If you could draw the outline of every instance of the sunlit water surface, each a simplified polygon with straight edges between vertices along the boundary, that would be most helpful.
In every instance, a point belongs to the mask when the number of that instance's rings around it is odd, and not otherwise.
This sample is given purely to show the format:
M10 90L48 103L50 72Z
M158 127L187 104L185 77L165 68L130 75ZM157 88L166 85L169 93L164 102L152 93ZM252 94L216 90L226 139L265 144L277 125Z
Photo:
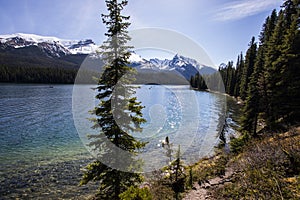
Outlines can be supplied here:
M89 127L93 125L85 118L90 117L87 111L93 108L83 102L72 114L72 105L73 85L62 85L10 84L0 84L0 176L2 181L4 174L16 173L17 169L29 169L33 166L39 166L83 159L92 157L85 147L86 141L82 141L83 135L90 133ZM142 141L149 141L144 151L149 153L144 155L151 157L159 152L164 156L164 150L161 146L161 140L168 136L174 148L181 144L183 156L187 163L196 162L199 158L212 154L214 146L218 143L219 132L226 117L226 98L222 95L190 90L188 86L175 86L145 85L136 91L138 98L144 107L143 113L148 122L143 125L145 131L141 133L131 133ZM82 118L82 127L75 126L73 117L75 111L77 117L75 121ZM81 90L90 90L91 86L83 85Z

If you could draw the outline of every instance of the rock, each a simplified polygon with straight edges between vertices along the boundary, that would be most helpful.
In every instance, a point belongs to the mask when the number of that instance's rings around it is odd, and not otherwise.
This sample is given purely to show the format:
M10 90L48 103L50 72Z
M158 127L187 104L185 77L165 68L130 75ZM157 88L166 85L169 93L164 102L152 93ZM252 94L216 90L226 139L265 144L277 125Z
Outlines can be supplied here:
M202 184L202 181L200 179L198 182L199 186L203 185Z
M225 181L224 186L228 186L232 184L232 182L226 182Z
M205 185L204 188L206 189L208 189L212 186L210 185Z
M73 162L67 161L68 162L55 163L25 167L24 166L16 166L15 170L10 173L5 174L1 179L0 184L0 191L1 195L0 199L46 199L77 199L78 196L84 197L95 193L98 188L97 185L92 183L87 186L81 187L77 186L82 176L82 172L80 170L80 165L86 165L92 160L84 159L86 160L71 161ZM23 167L25 168L18 169L17 167Z

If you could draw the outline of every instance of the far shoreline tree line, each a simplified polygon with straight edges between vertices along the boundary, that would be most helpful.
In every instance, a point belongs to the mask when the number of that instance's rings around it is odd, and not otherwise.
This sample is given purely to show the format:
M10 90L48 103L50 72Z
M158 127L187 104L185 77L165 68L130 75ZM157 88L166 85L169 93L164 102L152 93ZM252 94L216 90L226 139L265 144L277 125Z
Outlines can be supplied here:
M221 75L225 88L225 92L230 95L239 98L243 101L243 115L241 121L241 129L246 136L258 136L256 131L259 118L263 120L270 129L276 129L280 122L292 123L298 121L300 116L299 101L300 86L299 53L300 40L299 29L299 0L286 0L282 8L278 13L274 10L270 16L266 19L259 37L259 43L255 42L255 37L251 39L245 58L241 53L238 57L236 68L231 60L225 67L218 70ZM128 72L134 73L133 69L128 66L129 51L130 47L126 47L126 42L130 39L127 34L127 29L130 24L129 17L121 15L121 11L127 5L127 1L105 0L109 13L102 16L103 22L106 26L108 39L102 47L102 52L107 62L103 75L99 78L96 99L101 101L91 112L95 118L90 119L93 123L93 128L99 130L99 134L89 136L91 144L99 154L99 159L92 162L85 167L85 171L80 184L86 184L91 181L99 182L99 190L95 198L100 199L151 199L151 195L148 189L139 187L145 178L140 174L120 171L102 163L100 159L108 159L107 162L114 163L121 159L111 149L107 148L108 144L103 141L102 136L106 137L110 142L122 150L130 152L133 156L127 162L129 168L139 163L134 162L134 155L147 144L135 139L122 128L129 130L141 130L141 124L145 122L141 111L143 107L132 92L132 96L126 98L128 105L117 106L112 104L112 98L123 98L113 96L112 91L117 88L123 91L126 84L132 82L131 77L121 84L117 85L121 77ZM190 79L191 87L206 90L208 82L203 80L214 79L215 74L205 77L197 74ZM123 127L116 123L113 115L115 111L126 114L133 123L124 122ZM173 165L180 169L180 149ZM176 194L175 198L178 199L178 184L171 183ZM63 78L70 79L74 76L72 71ZM43 68L42 74L48 74L54 73ZM66 73L63 71L57 71L52 77ZM17 74L24 71L16 67ZM176 173L176 181L179 180ZM137 195L132 198L132 194ZM102 149L106 150L103 154ZM121 109L124 108L127 112Z
M214 81L220 73L224 84L226 93L239 98L244 103L241 121L241 129L246 138L257 136L257 127L258 119L262 119L268 128L276 129L278 124L283 122L290 123L299 119L299 99L300 85L298 68L299 64L299 0L286 0L278 14L275 9L270 16L266 19L259 37L259 45L252 37L245 58L239 54L236 69L231 61L224 67L219 69L217 73L205 77L197 74L189 79L192 87L200 90L207 89L210 80ZM100 138L103 134L115 145L134 154L145 145L140 143L119 128L112 116L113 109L119 109L113 107L110 100L112 91L117 85L118 80L123 74L132 70L127 67L129 54L125 52L130 48L125 46L126 42L129 38L126 35L129 24L127 21L130 17L124 17L120 13L127 1L106 0L109 15L102 15L103 21L109 31L105 35L109 37L102 49L102 53L111 61L100 78L97 99L102 101L94 110L94 127L100 130L100 134L91 136L91 143L98 151L103 143ZM146 188L139 187L144 178L138 174L118 171L107 166L97 160L87 165L81 184L85 184L91 181L98 181L100 186L96 197L102 199L152 199L150 191ZM136 122L137 128L144 122L141 112L142 107L134 96L129 102L128 113L132 113L131 117ZM111 156L112 160L119 158L107 149L107 154ZM220 88L221 84L215 81L212 88ZM173 189L176 194L174 198L178 199L178 192L174 187ZM121 42L115 41L118 36Z

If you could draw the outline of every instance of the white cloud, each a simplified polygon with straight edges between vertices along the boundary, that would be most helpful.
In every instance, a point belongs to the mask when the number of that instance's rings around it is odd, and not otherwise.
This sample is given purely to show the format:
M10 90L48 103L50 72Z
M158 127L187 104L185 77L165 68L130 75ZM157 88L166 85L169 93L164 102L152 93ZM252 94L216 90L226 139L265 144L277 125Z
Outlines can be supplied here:
M260 13L267 10L270 10L277 7L277 6L281 5L282 1L283 0L238 0L240 1L235 1L224 5L224 7L217 11L219 12L215 15L215 20L219 21L223 21L236 20L240 19Z

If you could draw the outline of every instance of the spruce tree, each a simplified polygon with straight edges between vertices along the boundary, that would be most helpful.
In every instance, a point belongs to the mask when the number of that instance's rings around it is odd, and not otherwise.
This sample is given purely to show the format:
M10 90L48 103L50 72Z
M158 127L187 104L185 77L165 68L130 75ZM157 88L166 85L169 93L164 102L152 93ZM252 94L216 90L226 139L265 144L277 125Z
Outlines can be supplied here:
M195 88L195 80L194 76L191 76L190 81L190 86L193 88Z
M227 72L228 70L227 74L228 73L227 77L228 75L228 80L227 85L228 89L226 90L228 90L228 94L232 96L234 95L235 84L236 84L235 70L233 66L233 61L231 61L228 63Z
M233 67L233 61L229 61L227 65L223 68L219 67L219 72L221 75L222 79L224 83L225 88L225 92L230 95L233 95L234 93L235 83L236 85L235 69Z
M240 92L239 94L240 89L240 85L242 72L244 64L242 51L239 56L238 54L237 64L236 65L235 76L234 74L235 78L234 93L235 98L236 97L240 96Z
M263 49L261 46L258 50L257 58L255 63L254 70L250 78L250 81L248 85L248 88L246 100L242 110L244 114L241 118L241 126L242 130L246 131L251 134L251 135L256 136L256 131L257 127L258 117L260 110L260 99L258 83L257 81L260 73L262 72L263 53Z
M284 121L289 123L297 122L300 116L300 77L300 73L299 69L300 61L300 48L299 19L300 13L299 0L286 0L283 5L278 15L274 9L272 13L266 20L259 38L260 44L255 61L253 73L251 75L248 84L245 78L245 71L248 72L249 62L248 52L251 52L251 45L247 52L244 71L241 81L240 87L241 97L244 88L247 88L245 104L243 108L244 114L242 118L242 129L251 134L256 136L256 128L259 113L266 122L267 127L271 129L276 128L276 123Z
M201 76L199 72L198 72L194 75L196 76L191 76L190 81L190 83L191 87L199 90L204 90L208 89L204 79L202 75Z
M276 61L272 64L278 69L279 80L276 84L276 92L274 92L274 101L273 105L277 107L276 112L279 118L288 118L288 121L292 121L293 119L299 117L300 109L299 103L300 101L300 73L299 69L300 59L300 50L299 48L300 44L299 21L300 10L299 7L299 0L287 0L283 5L285 20L285 28L286 32L284 36L282 44L280 47L280 54Z
M207 90L208 89L204 78L202 78L204 77L200 75L200 78L198 88L200 90Z
M267 42L271 36L271 32L275 27L276 10L273 10L272 15L266 19L259 37L260 42L254 67L254 71L250 77L250 81L248 85L248 88L246 100L243 110L244 115L241 118L241 126L242 130L246 131L252 135L256 137L257 122L259 113L263 111L266 106L262 100L263 87L260 87L259 79L263 74L265 59L266 40ZM273 23L269 21L273 19ZM265 77L262 77L262 81L263 79Z
M200 74L198 71L195 75L195 88L200 89L199 87L200 85L199 86L200 80Z
M102 199L119 199L119 195L131 186L141 182L142 178L141 175L127 172L136 164L135 157L138 149L144 147L145 143L140 142L130 135L130 131L141 131L140 125L145 121L141 112L142 107L134 95L134 88L128 86L134 79L133 75L134 71L129 65L128 59L130 55L130 47L125 45L130 38L127 34L127 29L131 23L128 22L129 18L120 13L127 4L127 0L124 0L119 3L117 0L106 0L107 9L109 13L107 15L103 14L102 17L103 22L106 26L107 30L105 34L108 38L102 45L100 54L105 64L103 73L99 79L97 89L98 93L96 97L100 102L91 113L96 117L91 119L94 123L93 128L99 129L99 134L89 135L91 149L92 147L97 155L97 160L91 163L87 166L80 184L85 184L91 181L97 181L100 185L97 198ZM133 157L125 158L111 148L112 146L116 148L120 151L128 152ZM114 167L118 162L125 170L121 171Z
M284 9L285 21L286 27L290 27L295 19L293 18L299 14L299 7L300 1L298 0L286 0L281 7L282 7L283 11Z
M248 87L248 82L249 84L251 74L253 73L255 60L256 59L257 47L254 36L253 36L249 45L249 48L246 53L245 62L245 66L244 66L241 78L240 91L240 96L242 100L245 100L246 98Z
M272 35L267 43L266 49L264 73L266 92L267 101L266 110L266 121L271 130L279 116L278 109L277 101L278 95L278 87L277 83L280 82L281 77L280 73L281 67L275 62L279 57L281 53L280 49L282 44L284 33L284 14L282 10L279 13L277 22Z
M259 39L261 43L261 45L265 45L269 40L271 36L272 35L276 25L277 19L277 14L276 9L274 9L271 14L271 15L267 17L264 24L261 32L259 36Z
M270 42L272 36L278 19L276 10L275 9L271 12L273 13L268 17L267 18L264 25L263 24L263 29L260 35L260 43L261 41L260 47L261 55L257 55L262 57L263 58L258 58L258 62L260 62L262 70L261 71L258 76L258 83L260 99L260 106L261 106L264 119L267 119L268 114L269 99L268 93L267 90L267 77L268 69L269 65L265 62L268 58L270 53L269 49L273 48Z

